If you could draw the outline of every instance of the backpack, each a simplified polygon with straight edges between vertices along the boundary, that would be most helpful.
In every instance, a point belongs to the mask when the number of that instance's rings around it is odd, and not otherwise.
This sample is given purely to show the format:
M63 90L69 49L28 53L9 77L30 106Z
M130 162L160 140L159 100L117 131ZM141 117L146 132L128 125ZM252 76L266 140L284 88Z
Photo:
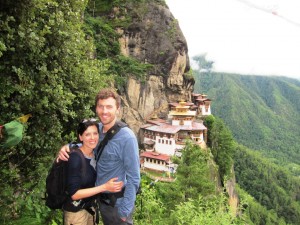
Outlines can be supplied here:
M46 180L46 190L44 200L46 201L45 204L51 209L61 209L63 205L70 197L67 191L67 161L59 161L58 163L54 162L51 168L48 173ZM76 144L76 147L69 148L71 152L76 152L76 154L80 155L80 156L82 160L82 178L86 172L86 162L84 156L82 152L78 147Z

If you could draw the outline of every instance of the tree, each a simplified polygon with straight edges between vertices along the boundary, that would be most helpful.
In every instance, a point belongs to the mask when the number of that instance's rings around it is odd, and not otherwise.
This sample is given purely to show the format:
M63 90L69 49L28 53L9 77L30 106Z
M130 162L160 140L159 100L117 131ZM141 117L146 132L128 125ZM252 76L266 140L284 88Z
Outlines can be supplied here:
M32 0L22 1L2 1L0 11L0 81L1 85L0 94L0 101L1 109L0 122L3 124L30 112L32 117L25 126L23 138L19 145L2 150L0 158L1 166L0 182L2 189L0 197L5 206L0 208L1 222L27 215L41 219L47 217L49 213L41 200L44 190L44 178L56 152L62 144L74 140L74 130L80 119L90 117L94 114L92 110L94 106L94 97L97 91L112 80L107 71L109 60L100 61L89 57L94 50L92 41L86 39L82 29L83 17L86 1L66 0ZM39 176L43 179L35 179Z
M230 175L230 169L232 168L233 162L233 158L235 150L235 143L232 135L229 129L227 128L222 120L218 118L217 117L211 126L211 129L209 138L210 140L212 153L216 162L219 167L219 169L220 175L223 181L226 175Z
M209 154L203 150L196 144L190 143L192 142L187 141L184 149L183 149L181 158L178 162L178 168L176 173L178 185L181 193L183 193L183 200L185 201L190 198L198 198L199 194L205 195L209 195L215 193L214 184L210 175L210 170L208 162L209 158Z

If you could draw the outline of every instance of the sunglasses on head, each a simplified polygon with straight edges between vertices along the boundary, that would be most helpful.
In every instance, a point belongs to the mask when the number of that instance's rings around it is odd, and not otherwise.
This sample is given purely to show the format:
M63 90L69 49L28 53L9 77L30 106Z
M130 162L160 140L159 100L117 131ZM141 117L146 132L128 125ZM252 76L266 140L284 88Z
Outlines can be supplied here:
M94 118L90 118L88 119L84 119L83 118L82 123L91 122L95 122L98 120Z

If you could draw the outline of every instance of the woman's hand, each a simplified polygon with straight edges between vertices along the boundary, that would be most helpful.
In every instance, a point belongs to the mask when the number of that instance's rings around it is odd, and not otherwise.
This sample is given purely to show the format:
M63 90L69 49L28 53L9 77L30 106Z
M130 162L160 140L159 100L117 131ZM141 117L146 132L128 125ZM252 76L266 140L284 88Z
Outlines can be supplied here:
M109 180L109 181L104 184L105 186L106 191L113 192L119 192L121 191L124 184L123 181L116 181L118 180L117 176L116 178L113 178Z

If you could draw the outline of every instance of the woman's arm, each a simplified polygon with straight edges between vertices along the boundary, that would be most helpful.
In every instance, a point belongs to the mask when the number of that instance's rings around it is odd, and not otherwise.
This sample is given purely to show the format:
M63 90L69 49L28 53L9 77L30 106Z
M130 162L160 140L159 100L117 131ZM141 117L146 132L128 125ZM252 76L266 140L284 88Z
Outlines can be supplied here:
M112 178L106 183L102 185L90 188L81 189L71 196L72 200L78 200L84 198L90 197L94 195L98 194L101 192L107 191L112 192L117 192L121 191L123 186L123 182L122 181L118 181L117 182L118 178Z

